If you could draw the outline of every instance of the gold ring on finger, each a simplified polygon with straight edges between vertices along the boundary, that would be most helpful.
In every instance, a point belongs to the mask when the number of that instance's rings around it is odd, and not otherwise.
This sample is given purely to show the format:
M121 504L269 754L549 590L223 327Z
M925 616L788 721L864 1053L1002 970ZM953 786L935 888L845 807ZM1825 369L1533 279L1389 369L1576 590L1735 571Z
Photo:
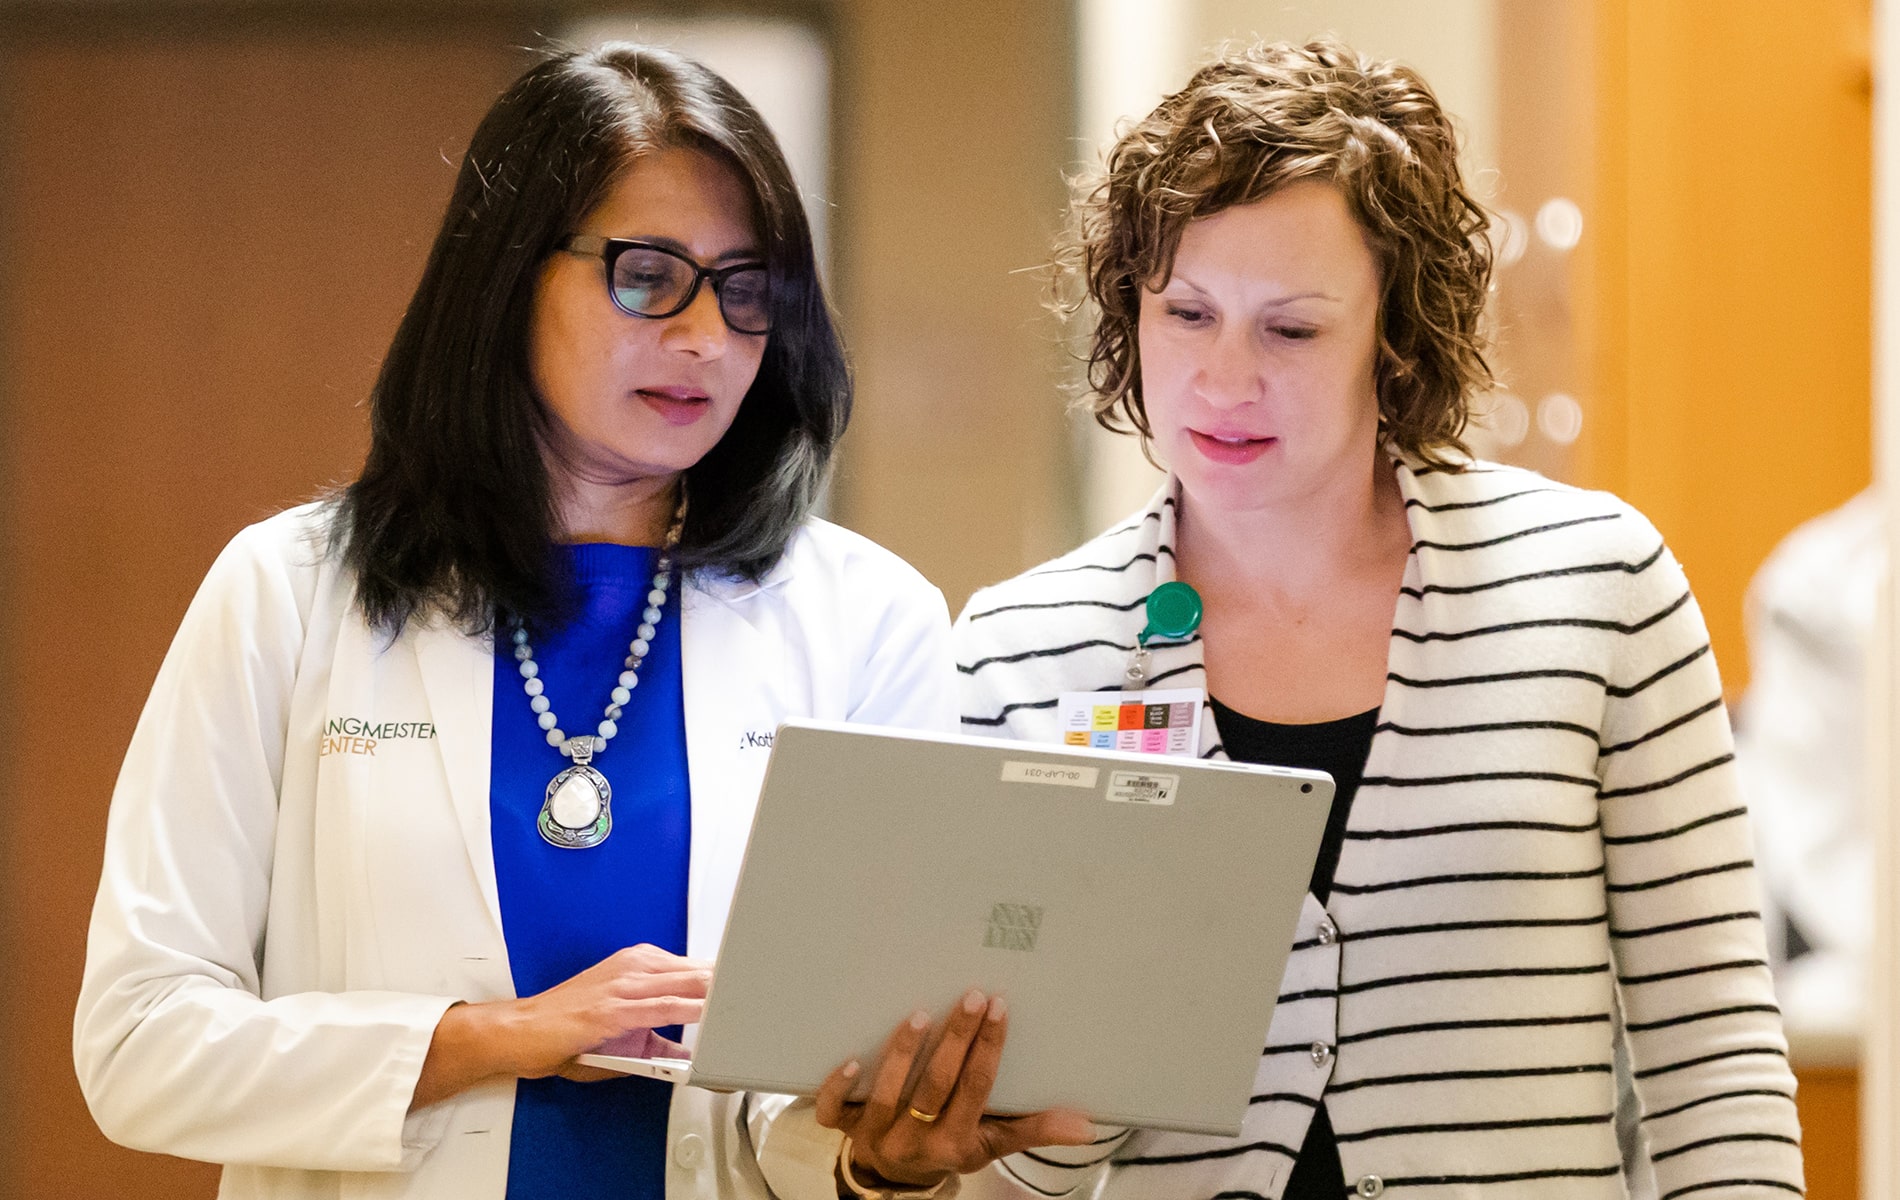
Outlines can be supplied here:
M928 1124L932 1123L939 1119L940 1113L926 1113L913 1106L908 1109L910 1117L921 1123Z

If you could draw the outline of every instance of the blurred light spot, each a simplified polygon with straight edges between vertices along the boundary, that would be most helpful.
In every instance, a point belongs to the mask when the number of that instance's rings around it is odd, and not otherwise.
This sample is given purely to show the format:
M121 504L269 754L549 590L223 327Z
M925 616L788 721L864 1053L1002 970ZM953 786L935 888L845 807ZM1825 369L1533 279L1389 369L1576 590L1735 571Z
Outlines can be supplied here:
M1552 393L1539 401L1537 417L1539 428L1548 439L1558 444L1567 445L1572 443L1580 436L1583 420L1583 410L1576 398L1564 393Z
M1521 260L1528 246L1529 232L1524 218L1512 209L1498 210L1495 243L1498 266L1509 266Z
M1491 410L1483 416L1481 423L1492 432L1501 446L1514 447L1521 444L1529 433L1530 413L1524 402L1516 395L1506 392L1498 392L1493 394Z
M1535 222L1538 235L1548 246L1561 251L1571 250L1579 243L1583 230L1583 214L1575 201L1562 197L1556 197L1547 201L1538 211Z

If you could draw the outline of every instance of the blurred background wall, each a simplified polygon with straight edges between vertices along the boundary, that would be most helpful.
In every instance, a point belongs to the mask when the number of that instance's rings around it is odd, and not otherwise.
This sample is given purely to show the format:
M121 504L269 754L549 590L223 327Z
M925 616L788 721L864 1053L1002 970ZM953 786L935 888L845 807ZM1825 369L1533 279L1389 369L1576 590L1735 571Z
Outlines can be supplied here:
M1221 40L1329 31L1420 67L1464 125L1473 182L1499 214L1499 393L1483 398L1475 447L1570 481L1617 490L1653 518L1688 566L1734 697L1748 677L1742 606L1749 577L1781 536L1869 483L1869 0L1432 0L1016 0L675 3L0 0L0 645L0 677L17 729L0 751L0 1197L209 1197L214 1170L110 1147L91 1124L72 1078L67 1037L111 784L144 695L184 606L218 548L241 526L353 475L366 444L363 399L421 264L467 136L490 101L545 39L628 33L677 43L735 77L784 132L819 224L860 395L828 511L912 560L959 605L971 590L1058 552L1143 500L1156 478L1134 452L1065 411L1071 335L1043 313L1043 264L1071 175ZM1798 1047L1812 1196L1855 1195L1852 1037Z

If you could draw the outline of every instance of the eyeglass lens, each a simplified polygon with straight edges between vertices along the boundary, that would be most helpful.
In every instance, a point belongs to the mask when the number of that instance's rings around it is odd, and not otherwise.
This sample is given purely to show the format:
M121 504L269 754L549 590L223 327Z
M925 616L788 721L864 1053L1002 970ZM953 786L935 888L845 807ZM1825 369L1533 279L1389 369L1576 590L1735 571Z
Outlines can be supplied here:
M661 250L635 246L622 251L614 262L612 285L617 303L629 311L652 316L667 315L681 310L695 279L695 268L687 262ZM746 266L722 276L710 276L723 318L734 331L745 333L763 333L770 329L770 297L769 274L766 268Z

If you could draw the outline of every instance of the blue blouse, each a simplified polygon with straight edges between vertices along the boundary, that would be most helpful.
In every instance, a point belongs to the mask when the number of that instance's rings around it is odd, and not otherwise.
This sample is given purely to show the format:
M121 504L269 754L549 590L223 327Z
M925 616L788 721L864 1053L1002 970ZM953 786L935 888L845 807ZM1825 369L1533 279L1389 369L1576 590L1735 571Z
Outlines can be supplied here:
M506 630L497 636L490 801L494 858L504 930L517 995L526 997L550 988L625 947L644 942L684 954L690 831L690 800L681 683L679 599L676 580L617 734L591 764L610 780L613 827L606 841L591 849L560 849L543 841L536 824L549 781L570 762L547 743L528 702ZM506 1196L511 1200L585 1196L610 1200L660 1200L664 1192L666 1132L671 1084L634 1077L583 1084L556 1078L518 1081ZM573 619L561 628L536 631L531 643L551 707L570 736L595 730L646 605L657 555L653 548L587 544L560 547L579 593Z

